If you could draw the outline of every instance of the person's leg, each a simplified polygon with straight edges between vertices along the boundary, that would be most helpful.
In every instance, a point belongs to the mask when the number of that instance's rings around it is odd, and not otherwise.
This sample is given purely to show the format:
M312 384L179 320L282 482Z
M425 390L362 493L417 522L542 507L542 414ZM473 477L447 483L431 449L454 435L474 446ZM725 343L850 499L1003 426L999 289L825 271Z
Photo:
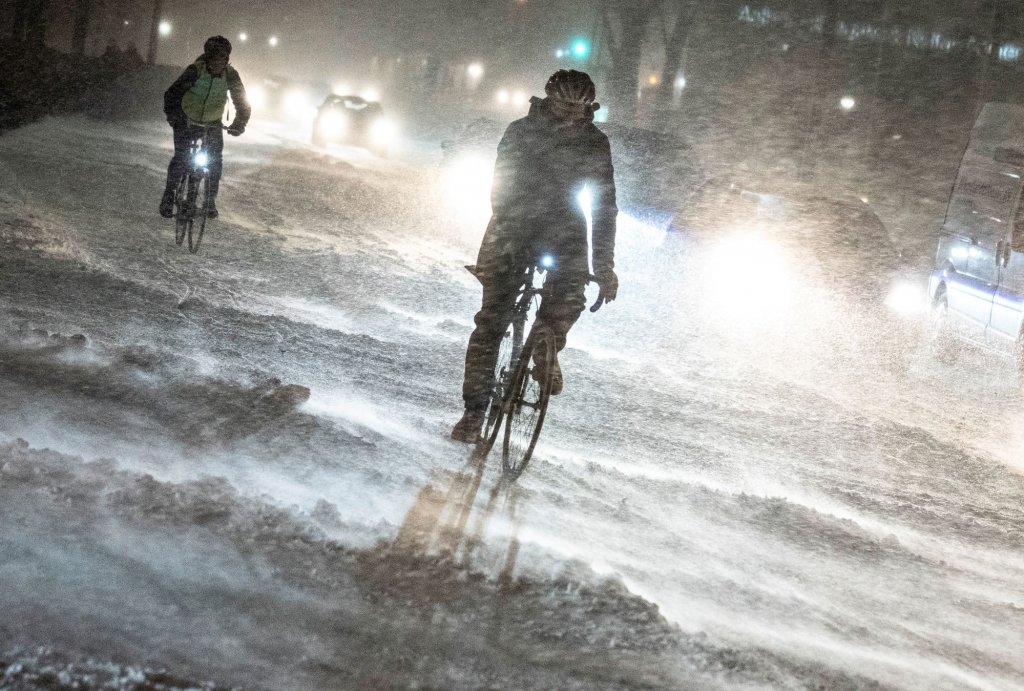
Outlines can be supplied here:
M173 214L173 200L175 189L179 181L186 171L188 163L187 159L192 137L188 127L175 127L173 131L174 153L169 164L165 187L160 206L160 212L162 216L170 218Z
M210 188L210 192L212 199L216 197L219 190L219 185L222 173L223 165L223 148L224 144L223 135L223 130L218 127L207 129L206 138L206 146L209 157Z
M508 274L484 279L482 306L475 317L476 327L472 333L467 347L463 395L467 408L485 409L487 405L493 384L494 369L501 340L510 322L511 313L520 287L519 275Z
M476 327L470 337L466 353L463 390L465 410L462 418L452 430L452 439L471 443L477 441L494 383L494 371L501 341L510 322L511 314L520 285L518 272L505 274L486 274L483 283L483 296L481 308L475 316Z
M588 272L586 264L586 255L581 262L577 257L562 258L560 262L560 270L548 276L546 283L548 290L538 312L537 323L546 325L551 331L555 339L556 354L565 347L567 335L585 308L585 289ZM562 391L563 381L560 366L556 357L552 367L552 395L557 395ZM535 362L543 371L547 364L535 357Z

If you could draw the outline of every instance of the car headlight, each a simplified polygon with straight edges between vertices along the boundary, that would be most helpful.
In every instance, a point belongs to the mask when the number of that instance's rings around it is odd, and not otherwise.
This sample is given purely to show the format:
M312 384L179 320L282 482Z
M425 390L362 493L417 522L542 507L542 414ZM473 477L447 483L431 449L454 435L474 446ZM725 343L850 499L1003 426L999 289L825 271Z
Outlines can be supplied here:
M395 123L385 118L378 118L373 123L371 127L371 137L374 143L380 145L391 143L397 133L397 127Z
M758 233L744 232L730 235L708 248L708 253L700 271L700 284L706 295L705 303L714 319L741 324L773 322L793 306L798 288L796 274L791 257L776 243Z
M924 312L927 306L925 287L909 280L900 280L893 283L885 299L885 306L899 315L910 316Z
M442 181L445 198L451 207L468 222L475 224L485 221L490 214L490 191L494 167L494 160L479 154L466 154L459 157L444 170Z
M319 124L319 128L322 134L331 137L335 138L343 136L348 131L348 119L340 113L333 111L329 111L321 117Z
M207 167L209 160L208 155L206 151L200 150L195 154L194 158L194 162L196 166L201 167Z

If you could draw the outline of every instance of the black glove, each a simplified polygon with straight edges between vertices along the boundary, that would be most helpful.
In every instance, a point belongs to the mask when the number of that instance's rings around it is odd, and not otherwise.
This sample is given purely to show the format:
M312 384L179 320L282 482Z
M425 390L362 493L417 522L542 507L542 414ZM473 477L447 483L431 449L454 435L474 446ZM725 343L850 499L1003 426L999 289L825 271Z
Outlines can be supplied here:
M602 304L609 302L614 301L617 295L618 285L618 278L614 271L610 269L606 269L597 273L596 277L600 290L597 303Z
M173 115L167 117L167 121L170 126L174 129L178 129L183 128L187 126L187 118L182 115Z
M229 134L236 137L241 135L245 131L245 127L243 126L233 124L227 128L228 135Z

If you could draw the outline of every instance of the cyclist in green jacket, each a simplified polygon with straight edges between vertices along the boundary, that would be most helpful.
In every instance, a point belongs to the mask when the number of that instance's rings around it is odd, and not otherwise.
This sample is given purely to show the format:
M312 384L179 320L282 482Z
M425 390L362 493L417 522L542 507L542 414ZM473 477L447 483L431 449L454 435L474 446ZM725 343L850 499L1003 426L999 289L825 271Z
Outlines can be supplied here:
M250 117L251 111L240 76L229 63L232 45L224 36L213 36L205 42L203 55L187 68L164 94L164 110L167 120L173 129L174 155L169 165L165 188L159 210L162 217L170 218L174 215L173 203L175 186L187 169L187 157L191 141L202 132L201 125L218 125L206 131L206 143L209 155L210 191L208 218L215 218L219 215L215 203L222 171L223 135L220 125L229 95L236 110L235 118L226 131L235 137L243 133Z

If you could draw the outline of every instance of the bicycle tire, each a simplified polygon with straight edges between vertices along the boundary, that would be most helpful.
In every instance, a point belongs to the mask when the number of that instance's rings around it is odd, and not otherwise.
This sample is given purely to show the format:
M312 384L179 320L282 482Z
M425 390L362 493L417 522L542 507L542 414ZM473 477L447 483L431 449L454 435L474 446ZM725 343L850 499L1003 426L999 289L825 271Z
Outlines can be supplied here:
M180 246L185 239L189 218L187 200L189 175L183 175L179 181L175 189L174 205L175 209L175 243Z
M190 253L197 253L202 240L208 215L210 180L208 175L203 174L196 187L196 191L193 217L188 226L188 245ZM198 224L198 231L194 233L196 221Z
M548 328L541 326L532 330L520 354L506 414L502 459L503 471L512 480L517 479L531 459L545 419L552 385L551 373L557 353L554 336ZM541 373L535 363L539 355L547 370Z
M494 373L495 380L485 417L484 427L481 432L481 451L486 454L490 451L496 441L500 431L516 364L523 345L524 322L516 319L507 328L500 343Z

